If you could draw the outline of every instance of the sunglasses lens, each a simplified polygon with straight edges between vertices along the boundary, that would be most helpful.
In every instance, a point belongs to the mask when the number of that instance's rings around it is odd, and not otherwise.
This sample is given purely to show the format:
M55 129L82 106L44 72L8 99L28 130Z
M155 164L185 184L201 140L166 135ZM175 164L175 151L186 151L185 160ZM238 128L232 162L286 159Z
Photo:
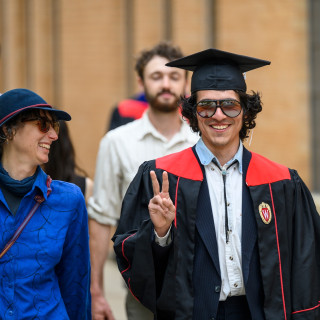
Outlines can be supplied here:
M50 129L50 125L54 129L57 134L59 133L59 128L60 126L58 121L53 121L46 118L41 118L38 120L38 124L39 130L43 133L47 133Z
M230 117L235 117L239 115L241 111L241 105L238 101L234 100L223 100L225 101L221 101L221 108L224 114Z
M49 131L50 127L50 123L47 119L43 118L40 118L38 121L39 130L44 133L47 133Z
M200 116L204 118L208 118L212 117L215 113L216 109L216 102L214 101L206 100L202 100L204 101L200 101L197 105L197 112Z
M197 112L201 117L205 118L209 118L213 116L215 114L217 107L220 107L223 113L227 116L233 118L238 116L241 112L241 105L238 101L228 99L230 100L206 100L200 101L197 105Z

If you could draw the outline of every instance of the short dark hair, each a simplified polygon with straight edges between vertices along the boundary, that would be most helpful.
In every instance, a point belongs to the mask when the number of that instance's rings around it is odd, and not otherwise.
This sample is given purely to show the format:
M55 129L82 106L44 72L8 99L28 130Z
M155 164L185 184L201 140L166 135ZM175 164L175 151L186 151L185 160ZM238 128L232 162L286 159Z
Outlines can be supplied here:
M243 141L248 137L250 129L253 129L256 125L255 119L256 119L258 113L262 111L262 104L260 94L261 93L252 91L251 94L240 91L236 91L239 95L241 104L243 111L243 124L239 134L241 141ZM197 100L196 93L187 98L183 97L181 101L182 116L188 120L190 126L193 131L201 133L198 126L198 122L196 112L196 104Z
M172 45L171 42L166 41L162 41L149 50L143 50L139 55L136 60L135 70L140 78L143 79L143 75L145 67L152 58L156 56L164 57L170 61L181 58L184 56L180 48L177 46Z

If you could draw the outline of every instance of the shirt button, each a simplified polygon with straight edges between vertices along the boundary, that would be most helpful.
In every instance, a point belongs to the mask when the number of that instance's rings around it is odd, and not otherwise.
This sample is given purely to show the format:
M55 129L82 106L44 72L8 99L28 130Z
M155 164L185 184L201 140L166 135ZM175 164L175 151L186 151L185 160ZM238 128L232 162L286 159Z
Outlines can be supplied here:
M229 258L232 262L233 258L231 255Z
M212 167L209 169L212 171L214 171L214 168Z
M230 203L227 203L227 206L230 206Z
M11 310L10 309L8 313L10 317L11 316L13 315L13 311Z
M221 287L219 286L215 286L215 292L218 293L221 291Z
M238 286L237 282L236 284L235 282L234 287L237 288Z

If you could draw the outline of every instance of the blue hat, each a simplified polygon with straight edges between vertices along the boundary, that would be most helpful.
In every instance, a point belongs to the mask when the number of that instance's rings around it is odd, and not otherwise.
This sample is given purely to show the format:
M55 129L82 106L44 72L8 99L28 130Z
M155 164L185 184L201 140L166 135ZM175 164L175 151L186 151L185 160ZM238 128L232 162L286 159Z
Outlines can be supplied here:
M14 89L6 92L0 96L0 127L9 120L11 119L21 112L31 109L37 109L52 112L55 114L58 120L63 120L67 121L71 120L71 116L67 112L60 110L55 109L37 94L27 89L23 89Z

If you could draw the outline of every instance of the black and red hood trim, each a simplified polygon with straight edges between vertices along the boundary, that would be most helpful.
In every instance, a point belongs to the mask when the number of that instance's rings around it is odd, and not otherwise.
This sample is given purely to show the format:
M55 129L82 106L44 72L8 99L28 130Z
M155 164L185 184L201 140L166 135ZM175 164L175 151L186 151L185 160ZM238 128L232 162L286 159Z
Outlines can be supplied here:
M251 186L255 186L272 183L283 180L291 180L291 176L288 168L282 165L272 161L258 154L252 152L252 157L248 169L246 177L246 183L249 187Z
M156 168L164 170L179 177L188 179L192 180L201 181L203 180L203 173L200 165L191 147L182 151L175 153L156 159Z

